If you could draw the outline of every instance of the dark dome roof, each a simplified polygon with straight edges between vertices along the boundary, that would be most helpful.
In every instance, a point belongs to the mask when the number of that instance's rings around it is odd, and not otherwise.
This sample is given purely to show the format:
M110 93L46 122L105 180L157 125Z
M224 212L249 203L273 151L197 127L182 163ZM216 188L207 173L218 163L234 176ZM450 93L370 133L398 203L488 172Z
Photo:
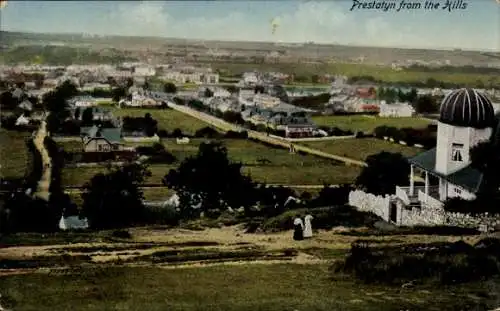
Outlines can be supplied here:
M481 128L493 127L495 123L495 115L493 106L490 100L483 94L473 89L458 89L448 94L443 100L440 109L440 114L439 121L450 125L466 127Z

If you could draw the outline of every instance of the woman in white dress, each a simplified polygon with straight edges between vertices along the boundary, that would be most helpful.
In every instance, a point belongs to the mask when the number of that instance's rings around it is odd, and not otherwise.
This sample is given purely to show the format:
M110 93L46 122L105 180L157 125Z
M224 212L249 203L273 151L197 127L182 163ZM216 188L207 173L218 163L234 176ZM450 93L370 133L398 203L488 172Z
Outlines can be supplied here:
M305 219L305 226L303 234L304 239L305 238L310 238L313 236L312 227L311 220L312 222L313 216L309 215L306 215L304 221Z
M299 217L298 217L294 219L294 230L293 239L296 240L303 240L304 235L303 234L304 228L304 224L301 218Z

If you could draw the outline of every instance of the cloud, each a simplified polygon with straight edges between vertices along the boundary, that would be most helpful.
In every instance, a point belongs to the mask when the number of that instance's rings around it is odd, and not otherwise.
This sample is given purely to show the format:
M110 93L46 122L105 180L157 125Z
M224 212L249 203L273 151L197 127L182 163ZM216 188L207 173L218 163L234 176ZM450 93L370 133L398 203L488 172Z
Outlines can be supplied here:
M299 3L296 9L291 12L275 16L279 24L273 36L272 31L271 18L265 20L259 19L249 12L239 11L233 11L221 16L195 16L181 19L170 13L168 2L143 2L135 3L131 2L121 5L119 9L110 16L109 21L112 26L108 29L113 29L119 34L198 38L202 38L207 40L214 39L244 40L255 41L274 41L301 42L310 41L328 43L341 39L346 29L353 27L354 21L352 17L342 12L340 7L336 3L324 2L305 2Z
M212 40L306 42L352 44L368 46L445 47L498 49L498 30L493 30L472 21L485 12L476 11L476 15L461 12L468 20L451 28L443 29L449 23L454 23L456 19L453 15L421 11L408 13L372 12L365 10L350 11L351 1L279 1L275 2L239 1L180 2L172 1L149 1L131 2L102 2L100 10L94 10L95 4L86 9L93 10L93 15L78 5L64 5L64 13L54 18L44 18L43 14L28 16L21 9L17 16L6 16L4 23L5 29L10 29L55 32L85 32L93 34L112 35L156 36ZM279 25L273 35L271 19L277 20ZM490 2L496 8L497 4Z

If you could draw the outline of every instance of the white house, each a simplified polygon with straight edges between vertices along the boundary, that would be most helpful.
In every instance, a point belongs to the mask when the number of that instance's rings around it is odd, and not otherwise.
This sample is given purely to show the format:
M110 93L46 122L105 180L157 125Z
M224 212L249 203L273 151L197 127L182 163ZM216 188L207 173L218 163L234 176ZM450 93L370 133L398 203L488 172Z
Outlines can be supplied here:
M133 75L138 77L142 77L155 76L156 72L155 68L147 66L139 66L134 68Z
M30 119L25 116L24 115L24 114L20 116L16 119L16 121L15 125L18 126L28 125L30 123Z
M482 178L482 173L471 167L471 161L469 152L470 148L481 142L491 139L495 122L495 116L493 107L490 101L484 94L472 89L459 89L448 94L441 103L437 134L437 144L436 148L429 150L409 159L411 171L409 186L403 185L396 187L396 193L390 209L387 214L390 220L396 223L404 222L401 216L405 209L411 209L415 208L439 211L443 209L443 204L448 198L457 197L468 200L473 200L481 186ZM414 179L417 170L423 172L425 182L425 186L415 186Z
M75 107L75 108L80 107L82 108L87 107L92 107L97 105L97 102L93 97L89 96L78 96L69 100L69 103Z
M415 114L415 110L410 104L406 103L399 103L388 104L384 101L382 101L380 105L380 109L379 114L380 117L410 117L414 115Z
M263 108L270 108L280 104L282 102L279 98L271 96L267 94L255 94L254 98L253 96L253 101L255 105L260 107Z
M257 73L253 72L245 72L243 75L242 80L242 84L245 85L250 86L254 86L259 82L259 78Z

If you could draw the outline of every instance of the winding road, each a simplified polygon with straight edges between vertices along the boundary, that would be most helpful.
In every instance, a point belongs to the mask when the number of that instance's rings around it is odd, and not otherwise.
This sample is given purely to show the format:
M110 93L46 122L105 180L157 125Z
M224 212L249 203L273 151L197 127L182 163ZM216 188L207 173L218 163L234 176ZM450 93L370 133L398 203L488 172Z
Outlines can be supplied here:
M51 159L47 150L44 144L44 140L47 135L46 123L45 119L43 119L34 139L34 144L37 149L40 153L42 158L43 168L41 179L39 180L37 189L33 196L43 200L48 201L49 199L50 192L49 192L51 180L51 171L52 173L51 164ZM46 114L45 118L48 116Z

